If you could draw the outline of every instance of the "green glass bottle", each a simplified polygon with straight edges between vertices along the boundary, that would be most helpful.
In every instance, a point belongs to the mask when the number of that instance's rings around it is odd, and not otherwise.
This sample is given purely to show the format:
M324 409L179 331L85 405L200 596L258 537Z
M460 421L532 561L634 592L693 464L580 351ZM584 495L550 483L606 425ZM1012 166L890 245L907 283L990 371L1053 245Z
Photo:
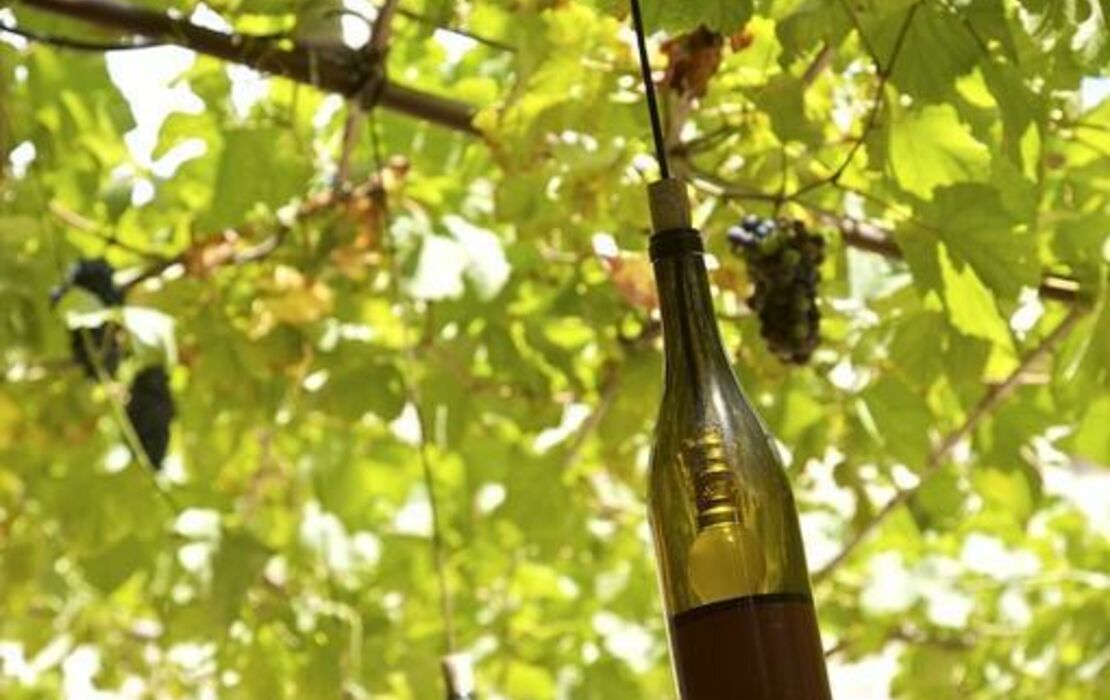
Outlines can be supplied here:
M650 187L655 230L651 250L663 321L665 352L665 387L655 435L648 500L660 579L668 621L672 656L682 700L831 700L824 658L810 587L802 540L792 492L771 438L740 388L720 339L704 261L701 235L691 227L684 185L669 178Z

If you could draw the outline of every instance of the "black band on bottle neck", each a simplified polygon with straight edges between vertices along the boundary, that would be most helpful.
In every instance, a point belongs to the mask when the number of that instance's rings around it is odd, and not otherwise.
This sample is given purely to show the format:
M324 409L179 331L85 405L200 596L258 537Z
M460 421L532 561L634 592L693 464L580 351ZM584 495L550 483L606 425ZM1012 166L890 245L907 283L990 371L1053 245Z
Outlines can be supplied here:
M704 253L704 247L701 235L696 229L680 229L656 233L651 237L649 249L652 262L656 262L663 259L679 257L687 255L700 255Z

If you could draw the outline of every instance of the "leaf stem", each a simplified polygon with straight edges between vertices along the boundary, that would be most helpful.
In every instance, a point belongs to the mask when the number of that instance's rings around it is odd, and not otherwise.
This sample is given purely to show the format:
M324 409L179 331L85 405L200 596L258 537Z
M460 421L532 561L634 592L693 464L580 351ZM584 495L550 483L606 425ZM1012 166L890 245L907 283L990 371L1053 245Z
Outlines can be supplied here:
M801 192L795 192L785 197L784 202L795 204L818 215L823 221L839 229L844 245L893 259L903 259L904 253L894 238L892 231L876 223L843 215L801 198ZM698 169L687 162L683 162L684 168L690 177L690 183L694 188L713 196L736 201L777 203L777 195L743 188L712 173ZM1045 273L1037 290L1043 299L1069 304L1083 303L1082 287L1076 279L1061 274ZM833 182L835 187L857 194L866 199L877 201L874 195ZM935 228L914 219L913 225L936 232ZM892 203L886 203L889 208L896 208Z
M91 336L85 328L77 329L86 354L94 370L99 387L104 391L110 405L113 417L129 449L138 463L139 470L149 481L153 489L161 498L174 516L178 515L183 511L173 496L158 480L157 471L147 455L122 403L114 390L114 383L102 364L99 349L95 348Z
M418 454L421 465L422 476L431 512L433 564L436 572L439 600L444 628L445 653L450 654L457 652L458 642L454 614L453 596L448 573L448 556L441 519L441 512L431 451L432 444L428 437L430 427L417 381L418 349L421 345L420 339L412 339L410 325L403 322L403 357L407 368L403 385L408 403L413 406L419 426ZM391 269L389 286L395 305L401 308L407 317L415 311L412 299L404 294L400 282L401 267L391 234L389 223L391 217L387 199L388 193L381 187L383 239ZM370 122L371 147L379 182L384 174L384 160L381 152L376 111L369 112Z
M880 60L872 47L868 47L879 78L873 103L861 133L854 140L847 154L838 167L827 177L804 185L794 192L791 198L795 198L805 193L830 184L836 184L848 169L870 134L877 126L880 113L886 102L886 87L908 35L911 25L923 1L919 1L910 7L900 28L890 55L884 65ZM865 35L854 13L850 11L857 24L857 30L861 37L861 41L865 40ZM849 7L848 0L841 0L845 6Z

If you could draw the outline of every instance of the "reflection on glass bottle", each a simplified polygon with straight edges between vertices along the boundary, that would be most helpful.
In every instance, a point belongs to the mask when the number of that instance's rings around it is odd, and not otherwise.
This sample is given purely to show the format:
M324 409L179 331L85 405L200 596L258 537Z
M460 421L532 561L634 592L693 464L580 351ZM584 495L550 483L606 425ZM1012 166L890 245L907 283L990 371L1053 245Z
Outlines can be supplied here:
M752 513L745 513L742 507L741 485L725 458L723 441L718 430L707 430L701 438L688 441L683 454L685 465L694 482L697 512L697 534L690 549L687 567L692 587L701 602L707 603L758 593L766 571L765 557L757 534L754 530Z

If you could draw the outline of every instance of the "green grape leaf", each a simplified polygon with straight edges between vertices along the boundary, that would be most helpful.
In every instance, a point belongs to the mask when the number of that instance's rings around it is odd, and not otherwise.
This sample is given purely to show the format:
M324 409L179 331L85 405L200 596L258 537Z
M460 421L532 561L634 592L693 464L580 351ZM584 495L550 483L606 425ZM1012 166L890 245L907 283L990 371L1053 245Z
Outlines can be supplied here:
M1068 440L1068 444L1073 451L1081 457L1096 463L1104 464L1110 461L1110 432L1105 427L1110 424L1110 397L1103 397L1092 404L1082 418L1077 430Z
M915 491L909 505L912 514L919 527L924 530L944 529L959 521L963 515L966 494L961 486L960 478L956 470L949 466L945 466L927 477Z
M116 590L142 567L149 564L151 553L147 543L133 536L128 536L110 545L104 549L82 560L81 567L86 579L105 595L110 594Z
M935 105L912 110L894 110L891 115L893 122L889 127L889 166L895 179L906 190L924 199L930 199L936 187L969 181L984 180L989 172L989 150L974 138L960 121L954 108L948 105Z
M806 143L816 143L822 136L821 128L807 119L805 107L805 92L807 87L800 79L787 75L781 75L773 78L765 85L755 91L753 98L755 103L771 117L773 131L781 142L798 141Z
M357 421L368 413L372 413L387 421L394 420L401 412L405 403L404 380L401 373L393 363L380 361L367 361L363 358L373 352L367 347L362 356L348 357L347 361L337 366L334 372L330 373L325 384L315 396L318 405L324 410L348 421Z
M821 44L833 47L838 47L852 29L852 21L841 3L822 0L802 0L787 16L777 19L775 31L783 50L780 59L785 68L801 55L812 51Z
M949 318L955 328L967 335L1007 346L1011 344L1010 330L987 286L983 282L972 266L955 262L942 245L939 258L944 286L944 299Z
M862 397L874 426L875 432L874 436L892 456L903 461L911 467L919 467L924 461L928 449L930 429L932 420L929 408L923 398L908 385L892 377L882 379L864 392Z
M887 16L869 35L885 69L893 62L890 81L903 92L922 102L935 103L944 101L952 92L957 79L971 70L983 51L971 32L958 16L937 5L923 3L906 12ZM908 17L909 26L902 34Z
M669 0L643 0L644 20L649 27L662 27L673 32L687 32L703 25L715 31L728 34L740 29L752 15L753 9L752 0L707 0L698 3L676 2Z
M969 264L975 271L980 280L1002 299L1014 299L1023 286L1034 287L1039 283L1039 270L1034 237L1028 233L1016 230L1017 221L1003 205L998 190L979 184L960 184L935 190L933 202L924 210L926 220L943 241L954 262Z
M268 550L254 537L241 531L225 529L221 535L220 542L212 564L213 574L211 589L210 613L214 621L222 627L237 619L248 590L255 584L269 556Z
M987 467L975 470L972 477L977 492L984 501L984 509L996 514L1001 518L1011 518L1024 527L1034 512L1040 492L1040 480L1036 473L1024 467L1020 461L1012 468L1004 469Z
M922 312L905 318L899 323L890 348L891 357L911 382L919 386L929 386L943 370L940 356L936 351L936 343L945 336L946 326L944 318L936 312Z
M226 133L219 167L214 184L210 208L203 220L204 228L217 229L233 226L240 221L257 205L276 208L286 204L292 197L303 192L310 173L309 164L302 149L298 147L294 136L285 130L270 128L240 129Z

